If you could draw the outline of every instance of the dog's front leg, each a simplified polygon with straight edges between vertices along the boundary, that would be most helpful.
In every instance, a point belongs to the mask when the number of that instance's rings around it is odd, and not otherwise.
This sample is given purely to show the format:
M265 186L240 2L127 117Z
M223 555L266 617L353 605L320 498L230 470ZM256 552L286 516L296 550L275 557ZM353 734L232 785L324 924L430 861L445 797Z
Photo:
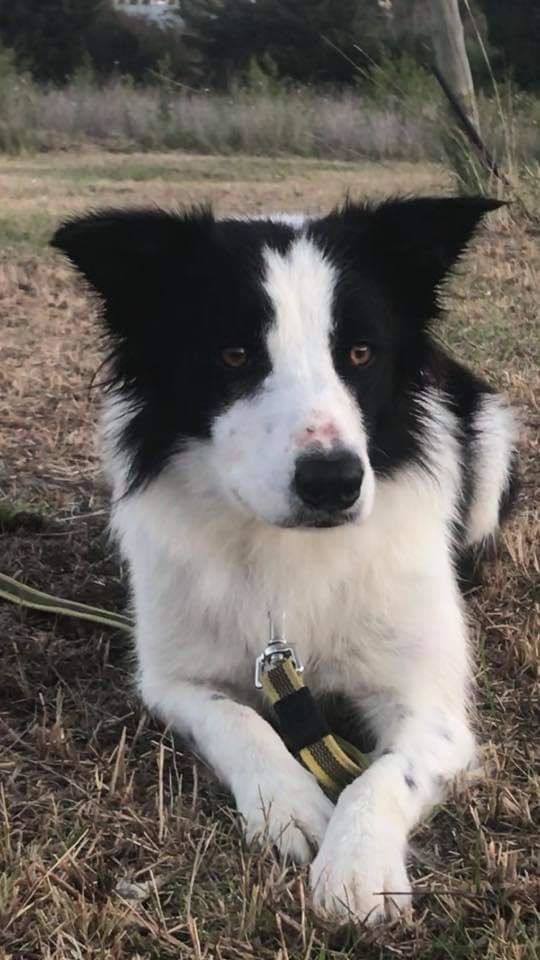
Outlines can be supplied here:
M321 848L311 868L314 903L319 909L335 914L355 917L373 923L410 909L410 885L405 864L408 834L422 816L440 797L443 784L469 764L474 754L474 742L462 711L444 707L440 700L424 701L414 695L406 701L387 705L378 718L380 726L378 757L367 770L341 794Z
M308 863L322 842L326 828L334 807L319 787L314 777L295 760L271 726L250 707L235 701L218 690L188 682L170 684L142 679L142 693L146 704L182 735L189 739L234 795L238 809L244 819L247 838L261 837L277 845L282 855L301 863Z

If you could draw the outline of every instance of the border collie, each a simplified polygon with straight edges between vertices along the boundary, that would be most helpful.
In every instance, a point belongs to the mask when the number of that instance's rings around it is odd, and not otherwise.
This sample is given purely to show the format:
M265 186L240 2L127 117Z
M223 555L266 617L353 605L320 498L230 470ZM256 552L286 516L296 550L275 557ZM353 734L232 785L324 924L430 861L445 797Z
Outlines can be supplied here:
M444 784L473 761L474 740L468 718L471 678L466 619L459 589L459 561L494 537L513 490L516 433L512 413L499 395L444 351L436 339L441 287L484 214L500 205L484 198L392 199L374 206L349 202L325 216L216 220L209 209L103 211L64 224L52 241L80 271L101 300L103 323L111 345L109 389L105 393L103 447L113 493L112 524L130 568L141 694L147 706L192 743L234 795L248 838L264 834L288 857L311 866L313 901L318 910L375 921L411 907L406 865L407 835L440 796ZM286 616L287 635L305 664L307 682L315 696L342 695L373 737L372 765L333 802L288 750L268 719L253 681L254 661L266 644L267 613Z

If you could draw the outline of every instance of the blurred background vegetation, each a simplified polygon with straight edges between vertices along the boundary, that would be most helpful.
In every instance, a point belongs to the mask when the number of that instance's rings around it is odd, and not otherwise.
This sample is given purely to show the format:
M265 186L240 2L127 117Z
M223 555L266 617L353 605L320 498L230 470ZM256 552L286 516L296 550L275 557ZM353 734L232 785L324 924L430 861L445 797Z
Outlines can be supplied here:
M166 64L168 76L197 88L227 89L232 83L251 78L254 69L269 79L305 85L348 85L361 83L357 64L363 60L368 73L374 65L405 59L421 63L425 61L429 38L429 0L49 0L0 0L0 37L4 47L12 50L17 69L29 72L33 79L62 85L82 72L101 80L123 74L138 83L147 83ZM473 0L461 5L469 56L478 84L490 81L480 43L484 43L497 80L512 79L520 88L540 90L540 5L534 0Z
M338 159L365 157L377 159L450 160L462 177L474 179L478 172L467 169L473 160L449 119L447 105L432 72L430 0L81 0L0 0L0 150L11 153L97 144L108 149L158 150L179 149L210 153L291 154ZM540 161L540 4L535 0L459 0L467 48L477 93L482 133L493 156L507 169Z

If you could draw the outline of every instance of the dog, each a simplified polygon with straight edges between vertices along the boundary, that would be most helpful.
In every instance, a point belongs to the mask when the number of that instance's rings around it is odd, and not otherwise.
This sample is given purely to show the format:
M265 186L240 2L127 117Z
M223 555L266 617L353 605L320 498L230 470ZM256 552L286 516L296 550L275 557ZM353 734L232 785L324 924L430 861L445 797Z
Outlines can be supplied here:
M102 440L106 470L112 486L112 526L130 570L140 689L145 704L190 743L233 793L248 839L263 835L287 858L310 865L314 909L373 923L410 909L411 891L406 865L408 834L441 796L445 784L472 762L476 748L469 717L472 678L464 608L459 587L459 565L493 539L515 493L516 431L513 413L497 393L444 350L437 340L442 288L484 215L500 204L485 198L391 198L377 205L348 201L327 215L216 219L210 209L102 211L63 224L53 239L99 297L104 328L110 344L110 380L105 391ZM369 768L332 801L275 732L253 682L254 661L266 644L266 613L286 618L287 635L302 658L312 695L339 694L374 739Z

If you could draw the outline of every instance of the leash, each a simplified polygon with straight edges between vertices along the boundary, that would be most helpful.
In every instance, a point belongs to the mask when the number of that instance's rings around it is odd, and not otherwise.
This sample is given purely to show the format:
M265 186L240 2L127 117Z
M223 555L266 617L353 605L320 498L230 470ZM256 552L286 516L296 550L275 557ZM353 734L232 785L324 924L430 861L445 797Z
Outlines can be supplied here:
M336 796L365 770L370 760L354 746L332 734L324 717L303 680L304 667L294 649L276 634L270 618L270 641L256 661L255 686L262 691L272 705L283 739L288 747L315 777L323 789ZM70 616L132 633L134 622L128 617L75 601L59 598L23 584L0 572L0 597L18 605L56 615Z
M125 616L77 602L56 597L20 583L19 581L4 574L0 573L0 597L21 606L54 614L70 616L130 632L133 628L133 623L131 619Z
M261 689L273 707L283 739L289 748L315 777L321 786L330 793L337 796L343 789L363 772L369 764L369 759L356 747L343 739L332 734L324 717L303 679L304 667L293 647L276 633L270 617L270 640L264 651L256 660L255 687Z

